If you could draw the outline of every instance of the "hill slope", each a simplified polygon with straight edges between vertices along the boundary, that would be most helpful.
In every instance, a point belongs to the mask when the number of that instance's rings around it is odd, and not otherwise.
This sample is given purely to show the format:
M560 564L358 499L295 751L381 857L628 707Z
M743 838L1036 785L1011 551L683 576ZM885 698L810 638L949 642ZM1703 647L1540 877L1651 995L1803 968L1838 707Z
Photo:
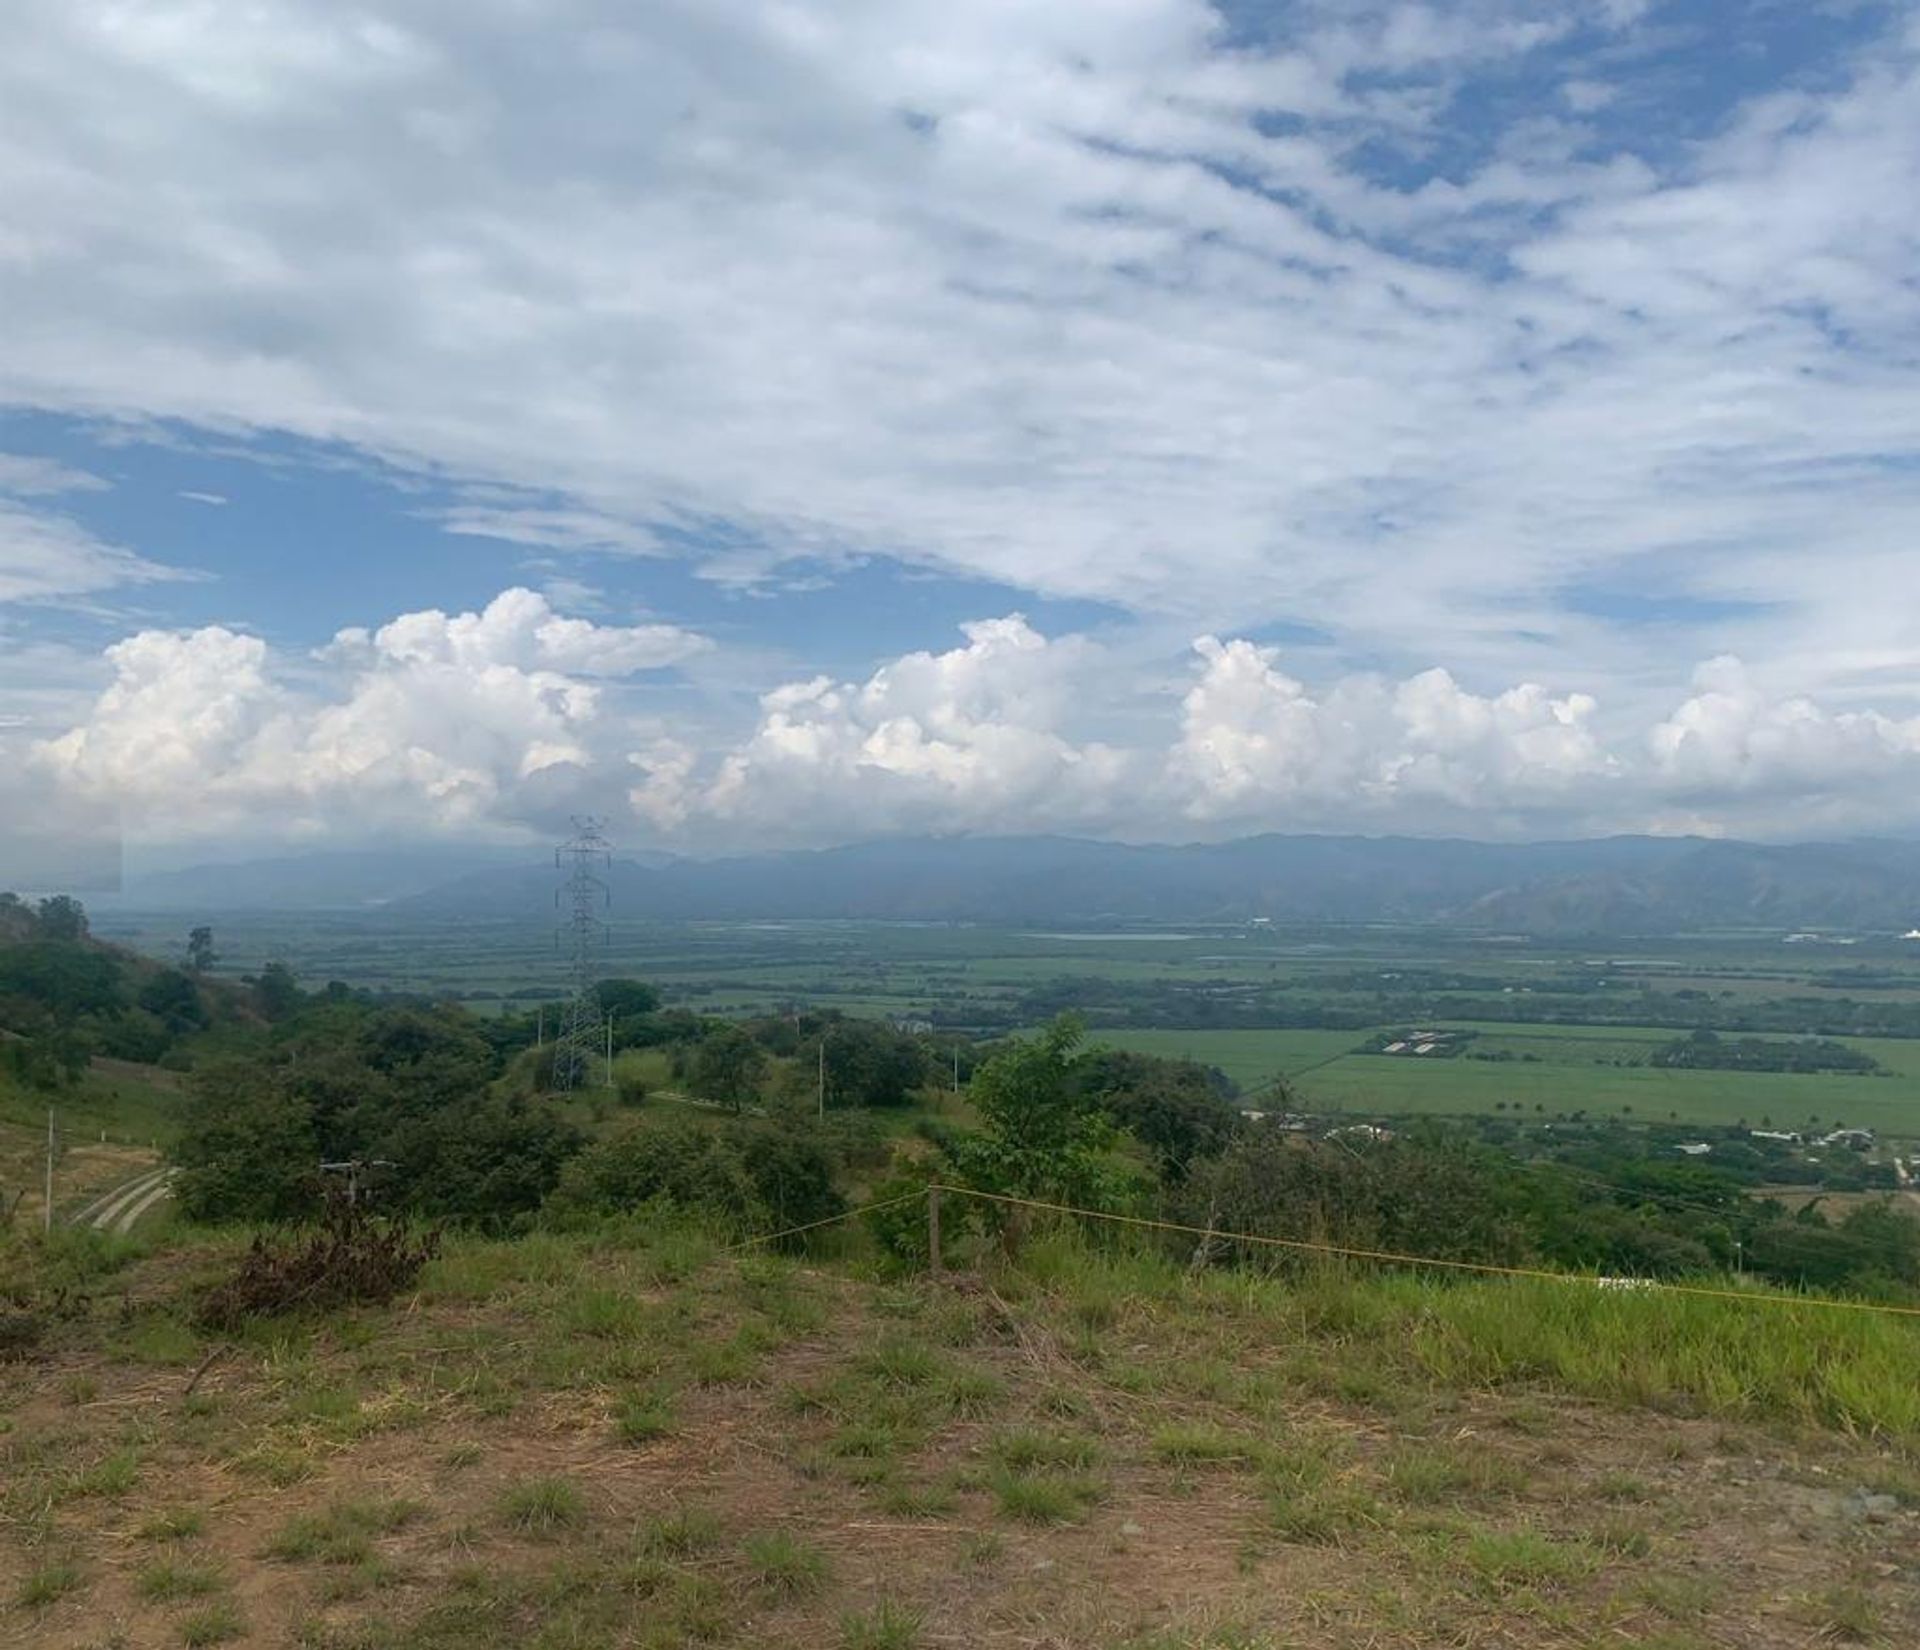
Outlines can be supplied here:
M0 1636L24 1646L158 1646L238 1640L330 1650L485 1650L532 1645L1153 1650L1281 1646L1779 1647L1920 1633L1920 1479L1895 1457L1914 1427L1869 1444L1869 1394L1898 1384L1913 1338L1851 1322L1831 1330L1796 1315L1744 1327L1739 1308L1504 1283L1449 1286L1333 1277L1287 1286L1047 1246L956 1286L876 1284L791 1260L726 1258L684 1230L627 1226L620 1233L452 1244L409 1300L320 1322L294 1340L251 1336L211 1366L189 1404L178 1396L210 1347L178 1315L181 1278L230 1265L232 1248L177 1254L138 1271L29 1365L0 1366L7 1521L0 1528Z

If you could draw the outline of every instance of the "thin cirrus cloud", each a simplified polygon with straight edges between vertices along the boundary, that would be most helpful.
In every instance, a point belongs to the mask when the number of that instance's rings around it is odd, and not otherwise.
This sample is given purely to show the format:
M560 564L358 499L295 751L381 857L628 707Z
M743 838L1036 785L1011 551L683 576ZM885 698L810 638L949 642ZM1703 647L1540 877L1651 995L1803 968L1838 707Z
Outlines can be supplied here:
M57 505L62 496L103 491L109 484L97 476L42 458L0 452L0 604L60 602L89 598L117 587L191 578L190 572L153 563L124 547L101 539Z
M405 768L375 730L406 724L447 814L517 817L529 772L620 772L640 817L662 831L732 828L744 838L948 822L1152 833L1296 824L1542 830L1658 823L1669 817L1771 833L1901 822L1872 764L1902 769L1920 675L1920 607L1895 597L1910 582L1920 512L1920 23L1911 5L1840 9L1817 56L1670 56L1725 22L1704 4L1206 5L1198 1L513 6L266 0L241 12L25 0L0 70L0 283L15 335L0 363L0 402L83 416L289 433L450 485L455 503L430 513L459 538L555 558L682 558L725 587L878 557L1043 597L1096 600L1117 616L1097 642L986 621L949 651L792 679L696 726L673 724L588 647L480 666L452 651L429 660L346 657L323 736L276 697L277 665L213 719L205 758L312 809L336 793L269 775L245 730L291 716L326 773ZM115 716L237 642L121 639L107 666ZM156 575L134 552L80 544L13 555L16 596ZM454 716L485 668L555 678L591 697L501 680L474 749L427 711ZM1134 702L1143 673L1163 691L1096 735L1076 719L1089 694ZM1254 639L1290 625L1326 639L1310 660L1275 656ZM1750 660L1737 693L1700 660ZM36 529L65 518L15 490ZM75 727L112 744L99 704Z

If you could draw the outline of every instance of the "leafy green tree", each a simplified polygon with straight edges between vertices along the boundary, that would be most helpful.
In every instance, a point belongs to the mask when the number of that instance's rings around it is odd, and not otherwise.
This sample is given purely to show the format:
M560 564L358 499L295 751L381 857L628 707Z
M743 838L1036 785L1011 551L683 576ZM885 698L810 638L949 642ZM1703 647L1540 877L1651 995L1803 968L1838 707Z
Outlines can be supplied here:
M599 981L594 988L594 994L602 1013L620 1019L650 1015L660 1008L660 995L653 986L637 980L621 978Z
M738 1111L757 1100L768 1057L755 1040L743 1028L729 1023L710 1027L693 1052L688 1082L694 1094Z
M266 964L259 975L249 982L259 1011L270 1023L284 1020L298 1008L303 996L293 972L284 962L273 961Z
M1193 1061L1165 1059L1127 1051L1097 1050L1082 1058L1082 1082L1090 1096L1116 1123L1147 1148L1162 1179L1174 1183L1184 1178L1195 1158L1212 1156L1223 1150L1244 1125L1241 1113L1230 1102L1224 1077Z
M235 1060L209 1067L193 1076L194 1104L190 1122L174 1152L181 1171L175 1189L181 1207L191 1218L206 1221L270 1221L297 1218L317 1208L319 1148L308 1107L257 1061Z
M187 945L187 960L189 968L196 973L210 972L218 960L212 929L207 925L197 925L190 930Z
M956 1168L969 1183L981 1189L1045 1201L1102 1206L1117 1195L1120 1180L1105 1156L1112 1137L1111 1125L1082 1081L1082 1024L1075 1016L1060 1016L1038 1036L1011 1043L978 1068L969 1096L982 1121L979 1133L956 1140L950 1149Z
M84 907L80 901L68 895L56 895L40 900L37 907L37 932L40 938L54 942L76 943L86 938L89 932L89 923Z
M70 942L41 938L0 949L0 1022L16 1026L18 1009L8 1007L3 1000L19 998L25 1007L64 1024L86 1014L111 1015L124 1005L123 971L117 959L103 951Z
M138 1006L158 1019L172 1037L205 1028L210 1018L193 978L175 968L161 968L143 985L137 997Z
M444 1108L400 1127L380 1151L399 1165L401 1201L421 1213L497 1228L539 1207L557 1183L563 1166L584 1144L580 1132L548 1108L519 1097L481 1097Z
M828 1106L888 1109L905 1105L930 1076L927 1052L918 1038L881 1022L841 1019L828 1024L798 1047L794 1081L804 1087L814 1085L823 1066Z

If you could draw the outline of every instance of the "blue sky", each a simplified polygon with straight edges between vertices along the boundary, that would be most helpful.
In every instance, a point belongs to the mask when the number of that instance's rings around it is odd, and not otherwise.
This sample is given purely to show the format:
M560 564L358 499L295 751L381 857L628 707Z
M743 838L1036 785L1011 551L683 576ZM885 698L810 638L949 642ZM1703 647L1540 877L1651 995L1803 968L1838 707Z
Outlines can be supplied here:
M27 777L12 823L111 812L139 855L435 837L517 839L591 804L629 841L701 851L908 831L1064 829L1138 838L1351 828L1513 835L1692 829L1783 837L1920 827L1920 616L1910 599L1920 495L1920 156L1920 9L1911 4L1205 4L1200 0L773 5L559 0L534 25L507 0L213 8L24 0L0 90L0 760Z

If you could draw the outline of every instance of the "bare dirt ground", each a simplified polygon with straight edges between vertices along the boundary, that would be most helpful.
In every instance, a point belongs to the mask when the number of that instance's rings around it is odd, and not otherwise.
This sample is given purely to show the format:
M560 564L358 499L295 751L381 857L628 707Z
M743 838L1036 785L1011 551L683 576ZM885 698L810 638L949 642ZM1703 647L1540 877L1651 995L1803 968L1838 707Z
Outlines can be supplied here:
M453 1256L398 1304L247 1341L195 1374L210 1350L174 1311L187 1261L156 1261L34 1362L0 1367L0 1642L58 1650L220 1643L326 1648L673 1645L928 1647L1421 1646L1766 1647L1920 1640L1920 1479L1883 1445L1525 1393L1447 1393L1340 1369L1337 1349L1280 1346L1218 1312L1078 1302L1043 1290L872 1284L788 1263L708 1261L666 1280L661 1259L532 1243Z

